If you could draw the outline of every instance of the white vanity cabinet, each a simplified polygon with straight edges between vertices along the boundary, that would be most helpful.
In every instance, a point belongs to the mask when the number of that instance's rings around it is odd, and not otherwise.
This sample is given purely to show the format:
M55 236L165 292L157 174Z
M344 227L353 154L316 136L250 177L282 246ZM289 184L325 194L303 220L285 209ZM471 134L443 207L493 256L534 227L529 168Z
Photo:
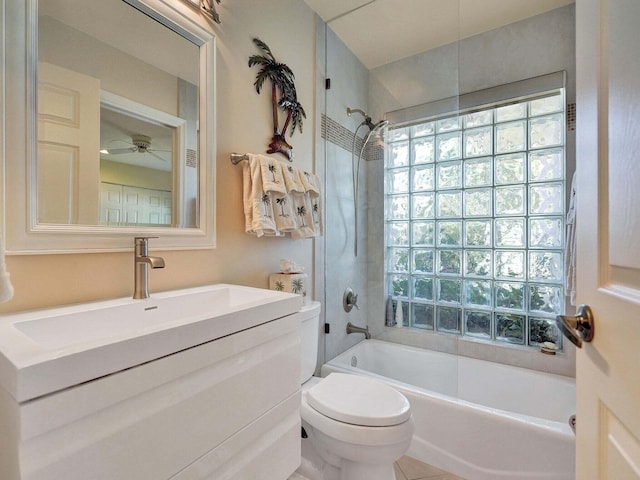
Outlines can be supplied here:
M284 480L298 467L300 459L300 424L299 409L300 347L298 315L292 314L298 307L298 300L282 296L287 309L276 309L277 302L262 308L266 316L255 325L202 343L189 339L196 345L88 381L24 401L17 401L8 388L0 388L0 479L7 480L142 480L248 479ZM242 310L230 317L217 319L241 324ZM260 308L254 305L246 315L260 319ZM189 329L176 328L173 335L190 337ZM0 372L8 356L1 354ZM8 349L0 344L2 354ZM140 349L145 350L143 337Z

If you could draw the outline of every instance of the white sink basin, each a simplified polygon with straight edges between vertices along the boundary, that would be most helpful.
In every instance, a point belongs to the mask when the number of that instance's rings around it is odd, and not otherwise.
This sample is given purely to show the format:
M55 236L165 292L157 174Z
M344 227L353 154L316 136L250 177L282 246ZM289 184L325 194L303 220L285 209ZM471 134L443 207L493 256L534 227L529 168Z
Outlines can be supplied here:
M298 295L235 285L218 284L209 286L158 293L146 300L120 299L0 316L0 386L21 402L109 374L255 326L298 311L302 305L302 298Z

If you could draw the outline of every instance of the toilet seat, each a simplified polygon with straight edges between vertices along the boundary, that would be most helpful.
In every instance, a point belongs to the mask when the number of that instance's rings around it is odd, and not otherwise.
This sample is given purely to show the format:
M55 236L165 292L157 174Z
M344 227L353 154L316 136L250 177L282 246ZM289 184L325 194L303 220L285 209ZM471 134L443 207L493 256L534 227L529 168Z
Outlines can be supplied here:
M300 413L303 425L307 424L328 436L339 441L355 445L368 446L375 447L385 445L394 445L406 440L410 440L413 434L414 428L413 422L410 417L409 420L397 425L382 427L374 427L355 425L338 421L324 415L313 408L308 403L308 392L302 392L301 405Z
M410 405L406 397L391 387L377 380L362 376L340 373L332 373L309 389L306 393L306 400L309 406L321 414L336 421L356 426L371 427L388 427L405 423L411 416Z

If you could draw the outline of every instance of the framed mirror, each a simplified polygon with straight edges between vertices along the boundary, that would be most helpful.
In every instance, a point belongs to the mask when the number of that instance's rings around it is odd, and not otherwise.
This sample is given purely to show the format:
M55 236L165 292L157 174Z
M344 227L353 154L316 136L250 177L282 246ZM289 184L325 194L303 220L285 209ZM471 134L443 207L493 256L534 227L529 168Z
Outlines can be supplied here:
M133 236L146 235L160 237L154 243L156 249L210 248L215 247L214 160L215 39L206 20L186 4L164 0L103 0L94 3L83 0L7 0L4 36L7 70L2 73L8 100L3 117L7 141L4 158L4 221L7 253L52 253L130 250Z

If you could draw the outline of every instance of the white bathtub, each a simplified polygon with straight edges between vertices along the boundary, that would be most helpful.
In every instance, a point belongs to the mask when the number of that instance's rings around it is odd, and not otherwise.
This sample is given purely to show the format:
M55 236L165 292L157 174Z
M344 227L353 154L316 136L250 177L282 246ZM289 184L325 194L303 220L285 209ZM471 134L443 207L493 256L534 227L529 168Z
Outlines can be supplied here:
M574 480L575 438L568 424L569 417L575 413L575 382L572 378L375 340L365 340L322 366L322 377L336 370L381 378L401 391L410 401L416 429L408 455L470 480Z

